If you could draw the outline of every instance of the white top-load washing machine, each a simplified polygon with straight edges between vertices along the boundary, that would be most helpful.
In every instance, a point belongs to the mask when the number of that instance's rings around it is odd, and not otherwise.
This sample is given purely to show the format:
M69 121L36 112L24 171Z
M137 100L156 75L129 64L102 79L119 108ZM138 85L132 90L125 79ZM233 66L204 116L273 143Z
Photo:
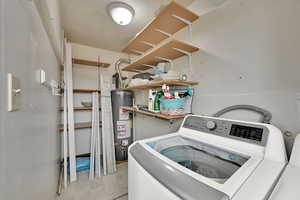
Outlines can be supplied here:
M298 136L295 140L292 153L289 164L288 164L278 182L271 196L270 200L299 200L300 198L300 187L299 189L300 181L300 136Z
M178 132L164 136L138 141L131 145L129 149L128 172L128 179L129 200L177 200L181 199L192 200L262 200L268 198L287 161L283 138L280 130L272 125L232 120L202 116L187 116L184 120Z

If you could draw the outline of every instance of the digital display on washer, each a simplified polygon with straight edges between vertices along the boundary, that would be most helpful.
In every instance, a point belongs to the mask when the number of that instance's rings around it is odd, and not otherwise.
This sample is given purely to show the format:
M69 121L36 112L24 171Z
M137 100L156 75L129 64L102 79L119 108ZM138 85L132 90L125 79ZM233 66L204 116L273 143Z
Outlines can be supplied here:
M234 124L231 126L230 135L238 137L247 139L261 142L262 141L263 133L263 129L261 128L252 127L244 126Z

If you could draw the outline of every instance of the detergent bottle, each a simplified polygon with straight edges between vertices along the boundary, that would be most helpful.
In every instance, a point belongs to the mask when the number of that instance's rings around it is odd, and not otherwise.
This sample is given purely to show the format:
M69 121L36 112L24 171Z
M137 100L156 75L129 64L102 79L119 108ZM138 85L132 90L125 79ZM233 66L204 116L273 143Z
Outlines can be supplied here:
M164 97L164 92L163 91L159 91L158 93L157 91L154 101L154 112L160 112L160 99L163 95Z

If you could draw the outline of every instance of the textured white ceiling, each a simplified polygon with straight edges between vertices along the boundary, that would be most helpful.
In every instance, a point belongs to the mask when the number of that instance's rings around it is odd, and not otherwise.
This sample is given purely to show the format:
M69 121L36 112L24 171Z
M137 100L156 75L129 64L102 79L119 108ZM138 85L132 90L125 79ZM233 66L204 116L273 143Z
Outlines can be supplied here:
M63 27L67 36L72 42L115 51L120 51L132 37L136 34L154 17L156 11L162 6L170 2L170 0L121 0L124 2L132 6L135 10L135 16L133 22L127 26L122 26L115 24L107 13L106 8L107 5L115 0L60 0L61 4L61 12L63 24ZM193 0L178 0L177 2L187 6L193 2Z

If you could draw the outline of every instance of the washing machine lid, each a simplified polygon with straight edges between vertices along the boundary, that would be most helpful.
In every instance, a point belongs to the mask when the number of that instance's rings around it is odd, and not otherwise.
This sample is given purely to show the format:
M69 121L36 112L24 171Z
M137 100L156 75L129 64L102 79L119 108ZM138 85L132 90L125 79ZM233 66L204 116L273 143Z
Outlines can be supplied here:
M197 199L214 200L228 200L230 199L228 195L210 186L199 181L185 173L179 170L169 163L162 160L147 150L139 143L135 143L130 149L130 153L139 164L153 177L172 192L182 199L199 200ZM152 143L148 145L153 145Z
M187 134L174 133L167 135L138 141L130 148L129 152L136 161L152 176L160 182L167 188L179 196L187 196L191 199L197 199L201 192L210 195L214 193L218 195L222 194L226 197L232 198L234 195L248 178L252 175L259 164L263 159L263 156L256 153L253 154L247 151L240 151L241 149L224 148L222 143L210 141L206 142L206 140L198 134L193 135ZM237 160L243 158L239 161L242 166L232 174L227 174L229 178L223 179L223 184L221 179L212 179L191 170L162 154L159 152L169 147L162 144L165 140L169 140L170 147L180 145L177 140L173 140L174 137L179 137L191 140L198 144L205 144L213 149L231 152L234 156L230 158ZM176 178L178 172L181 174L181 178ZM166 178L164 174L168 174L171 177ZM161 171L164 169L170 174ZM139 145L141 147L136 147L135 145ZM244 160L248 159L244 164ZM194 181L186 181L191 179ZM211 199L219 199L215 197ZM197 147L198 150L201 147ZM231 154L227 154L228 157ZM150 161L155 160L156 162ZM168 139L172 139L172 141ZM192 197L188 196L192 195Z
M164 156L168 158L190 170L214 181L221 184L225 183L244 163L248 161L250 157L226 150L213 146L181 136L175 136L169 138L147 143L149 146Z

